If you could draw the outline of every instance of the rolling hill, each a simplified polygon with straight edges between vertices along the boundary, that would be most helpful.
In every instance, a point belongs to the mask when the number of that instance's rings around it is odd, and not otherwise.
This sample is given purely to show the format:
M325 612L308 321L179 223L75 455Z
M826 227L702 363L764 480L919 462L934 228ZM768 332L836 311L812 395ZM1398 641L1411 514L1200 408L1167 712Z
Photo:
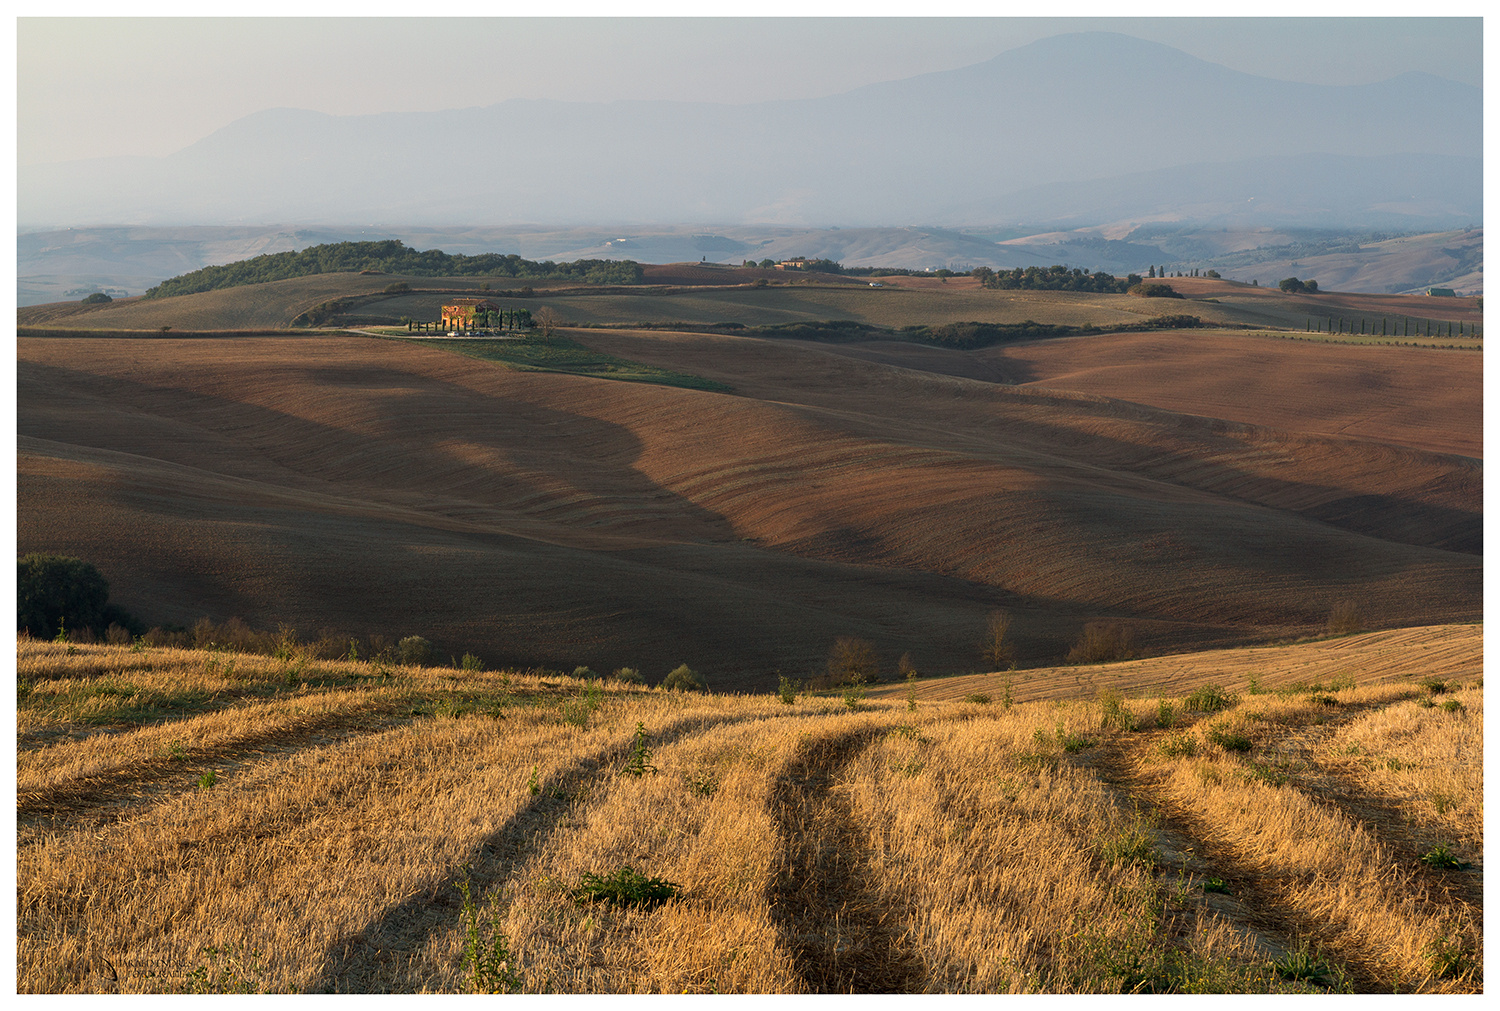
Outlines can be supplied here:
M1226 279L1272 282L1288 275L1317 278L1325 289L1382 292L1415 291L1434 285L1482 293L1482 229L1397 236L1311 229L1207 228L1154 219L1143 221L1127 217L1124 221L1036 233L1016 228L795 228L765 225L754 226L595 228L452 227L448 228L320 229L271 227L81 228L20 234L17 244L18 304L24 306L74 299L93 291L137 295L168 278L206 266L323 243L393 237L417 248L469 254L512 251L531 259L627 258L659 266L707 259L725 264L807 256L834 260L849 267L946 268L963 272L980 265L1006 269L1060 263L1116 273L1144 272L1152 264L1172 270L1217 269Z
M1141 379L1172 347L1109 343L1062 342L970 353L975 370L1031 370L1030 385L1007 385L891 357L910 345L826 345L707 334L574 330L574 338L615 354L724 382L732 395L509 370L414 343L335 335L208 339L20 339L18 548L86 556L106 573L117 601L151 620L189 624L201 615L359 636L424 634L453 656L472 648L492 664L644 668L653 678L686 659L720 688L767 689L777 669L802 676L818 671L835 636L858 635L875 643L887 667L904 652L923 670L972 670L986 613L1010 609L1024 665L1056 661L1090 620L1129 621L1153 651L1307 635L1320 629L1334 603L1353 599L1374 627L1476 620L1480 613L1482 464L1447 451L1475 445L1479 355L1245 339L1266 389L1289 377L1279 409L1257 408L1254 392L1234 394L1235 349L1185 333L1178 375L1200 373L1198 384ZM1384 441L1402 423L1399 403L1422 385L1446 393L1422 432ZM150 323L147 303L127 303L91 315ZM268 306L235 319L274 319Z

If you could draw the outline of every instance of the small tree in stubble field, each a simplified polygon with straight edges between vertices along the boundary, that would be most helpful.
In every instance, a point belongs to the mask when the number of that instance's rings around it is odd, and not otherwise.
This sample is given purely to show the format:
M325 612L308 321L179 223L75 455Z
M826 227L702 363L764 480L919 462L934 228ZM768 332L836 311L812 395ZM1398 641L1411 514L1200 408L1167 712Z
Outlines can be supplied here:
M1073 664L1113 662L1131 659L1137 655L1133 630L1118 622L1091 622L1086 625L1080 638L1068 654L1067 662Z
M993 610L988 617L982 647L983 658L989 669L995 671L1015 668L1014 648L1008 636L1012 620L1007 612L1000 610Z
M853 686L875 683L879 681L878 662L874 648L868 641L855 637L843 636L836 639L830 651L827 666L828 674L831 684L836 687Z

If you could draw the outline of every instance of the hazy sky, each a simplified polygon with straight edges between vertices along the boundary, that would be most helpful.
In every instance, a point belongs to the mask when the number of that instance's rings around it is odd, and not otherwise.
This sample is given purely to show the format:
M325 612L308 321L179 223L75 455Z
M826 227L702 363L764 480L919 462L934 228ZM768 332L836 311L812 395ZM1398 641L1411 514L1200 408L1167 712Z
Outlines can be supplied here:
M120 155L166 155L247 114L272 107L298 107L337 115L485 106L516 97L572 100L679 99L734 103L833 94L862 85L972 64L1040 38L1073 31L1109 30L1158 41L1237 70L1310 83L1366 83L1416 69L1478 86L1482 76L1482 32L1479 18L850 18L430 18L426 19L21 17L17 22L17 156L20 164ZM831 9L773 3L755 6L757 11Z

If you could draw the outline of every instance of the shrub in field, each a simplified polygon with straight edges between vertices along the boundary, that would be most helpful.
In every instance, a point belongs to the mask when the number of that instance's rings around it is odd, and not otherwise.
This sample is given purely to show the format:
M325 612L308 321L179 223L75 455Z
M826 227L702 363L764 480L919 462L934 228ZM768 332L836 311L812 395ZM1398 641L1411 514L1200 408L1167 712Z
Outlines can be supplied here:
M964 701L968 703L974 704L989 705L992 701L991 696L985 693L976 693L965 696Z
M831 684L840 687L848 685L877 683L879 679L878 663L874 647L865 640L855 637L843 636L836 639L828 658L827 669Z
M1466 869L1470 864L1460 861L1446 844L1437 844L1419 858L1419 861L1431 869L1437 870L1458 869Z
M778 698L782 704L790 705L795 702L797 693L800 687L799 683L783 675L778 675Z
M516 968L515 958L508 949L508 939L499 929L498 911L491 906L487 924L481 924L478 911L471 897L470 879L466 876L458 886L462 896L462 914L465 931L464 966L470 990L476 993L488 994L521 992L522 980Z
M1114 662L1130 659L1136 656L1133 630L1117 622L1094 622L1086 625L1080 638L1068 654L1067 662L1072 664Z
M643 683L643 678L638 670L630 667L621 667L613 672L614 678L622 683L635 684Z
M1323 956L1320 950L1315 951L1305 939L1274 964L1277 974L1287 979L1309 982L1332 989L1343 989L1345 982L1345 974L1341 968Z
M72 629L95 626L103 620L108 596L108 584L94 565L76 558L43 554L28 554L18 559L17 601L18 611L18 628L38 638L52 638L63 624Z
M611 875L603 876L585 873L573 893L576 902L602 902L619 907L632 906L651 908L676 897L680 893L681 885L658 877L647 877L626 864Z
M591 680L597 677L593 671L585 665L583 666L577 666L572 673L572 678L583 680Z
M1175 721L1174 705L1166 700L1159 700L1156 715L1156 725L1161 728L1168 729L1174 725Z
M1101 728L1116 728L1127 731L1136 729L1136 717L1125 707L1123 698L1119 692L1111 689L1100 689L1098 696L1101 708Z
M1445 933L1438 936L1424 946L1423 953L1428 959L1429 968L1433 976L1439 979L1455 978L1469 973L1475 966L1477 953L1471 951L1461 938L1455 940Z
M399 641L397 649L401 664L412 666L421 666L426 665L430 662L432 655L432 644L422 636L413 635L404 638Z
M630 754L625 765L621 770L626 774L640 777L649 772L654 774L659 770L651 763L652 753L649 747L650 735L645 731L643 723L638 722L633 740Z
M1213 725L1206 730L1205 737L1212 743L1227 751L1244 752L1251 750L1252 744L1251 740L1246 736L1225 726Z
M1183 706L1186 710L1196 712L1213 712L1227 708L1237 701L1235 696L1214 685L1207 685L1197 689L1183 699Z
M1127 289L1127 293L1136 297L1155 298L1184 298L1182 294L1177 292L1169 285L1162 283L1151 284L1147 283L1133 285Z
M674 691L705 691L706 687L697 673L684 663L670 671L661 683L662 688Z
M462 670L466 672L480 672L484 670L482 662L476 655L466 652L457 666Z
M572 725L586 728L592 714L598 710L602 704L603 692L598 681L591 679L582 693L563 703L560 710L563 721Z
M1197 753L1197 739L1190 734L1178 732L1170 735L1159 743L1158 747L1162 754L1169 758L1190 757Z

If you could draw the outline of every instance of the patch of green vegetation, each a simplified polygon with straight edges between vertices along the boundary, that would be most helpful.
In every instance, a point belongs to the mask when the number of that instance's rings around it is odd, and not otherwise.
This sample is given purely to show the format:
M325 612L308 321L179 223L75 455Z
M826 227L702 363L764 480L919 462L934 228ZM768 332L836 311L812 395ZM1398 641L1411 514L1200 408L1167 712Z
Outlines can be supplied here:
M1437 844L1419 858L1419 861L1431 869L1438 870L1456 869L1460 870L1468 868L1471 864L1459 860L1449 847L1445 844Z
M1191 757L1197 753L1197 741L1195 737L1187 733L1178 732L1170 734L1157 745L1163 755L1170 758Z
M1283 978L1310 983L1330 989L1339 990L1348 989L1347 975L1341 967L1324 956L1321 950L1315 949L1305 939L1274 964L1276 971Z
M100 678L77 685L61 692L29 691L17 701L19 708L52 720L93 725L135 724L183 718L212 707L215 695L203 690L186 690L174 692L153 692L129 683L108 678Z
M1224 955L1209 955L1197 944L1185 944L1180 923L1168 913L1160 889L1148 883L1122 889L1117 900L1124 909L1108 919L1111 927L1079 914L1068 926L1059 947L1056 980L1037 979L1035 988L1052 992L1127 993L1247 993L1322 992L1306 983L1285 980L1268 960L1257 958L1240 961ZM1202 927L1188 929L1201 933Z
M1059 747L1066 753L1076 753L1090 748L1095 744L1094 740L1083 735L1067 731L1059 721L1055 727L1054 734L1049 736L1046 732L1039 728L1034 732L1034 740L1039 744L1045 745L1054 740Z
M1289 780L1289 775L1285 770L1277 766L1247 760L1244 767L1245 772L1250 776L1272 786L1279 787L1285 785Z
M1235 704L1237 700L1234 695L1215 685L1209 685L1198 688L1183 699L1183 709L1195 712L1212 712L1224 709Z
M1454 938L1444 932L1424 946L1423 953L1427 956L1430 971L1438 979L1453 978L1465 975L1471 971L1477 963L1477 953L1461 938Z
M260 992L260 977L265 971L259 951L242 951L232 944L223 947L207 946L199 950L205 961L188 974L184 992L195 994L251 994Z
M575 902L603 902L617 907L634 906L652 908L676 897L680 893L681 885L658 877L647 877L626 864L609 876L601 876L586 872L573 892Z
M562 279L594 284L633 284L641 282L644 271L635 261L588 259L562 263L529 261L515 254L446 254L437 249L419 251L393 240L353 241L315 245L302 250L266 254L233 263L205 267L163 282L145 292L149 299L319 274L366 271L428 277L478 276L499 278Z
M1209 727L1204 734L1207 740L1227 751L1244 752L1251 750L1252 744L1251 740L1243 734L1224 726L1213 725Z
M1098 841L1096 848L1101 858L1110 863L1119 864L1139 863L1149 866L1155 865L1157 859L1155 835L1151 821L1141 817L1138 813L1131 824Z
M634 362L590 349L570 339L555 335L549 339L538 337L519 339L423 339L420 344L433 346L482 360L494 362L519 371L545 371L635 382L641 382L714 392L729 392L732 388L717 381Z
M508 938L499 930L500 916L492 897L488 911L488 923L481 923L478 910L472 899L468 874L458 885L462 898L461 911L465 932L464 966L470 991L477 993L488 994L521 992L523 981L517 969L515 957L508 949Z
M649 745L651 739L642 722L638 722L630 752L622 772L640 778L648 772L655 774L659 771L651 762L652 752Z

